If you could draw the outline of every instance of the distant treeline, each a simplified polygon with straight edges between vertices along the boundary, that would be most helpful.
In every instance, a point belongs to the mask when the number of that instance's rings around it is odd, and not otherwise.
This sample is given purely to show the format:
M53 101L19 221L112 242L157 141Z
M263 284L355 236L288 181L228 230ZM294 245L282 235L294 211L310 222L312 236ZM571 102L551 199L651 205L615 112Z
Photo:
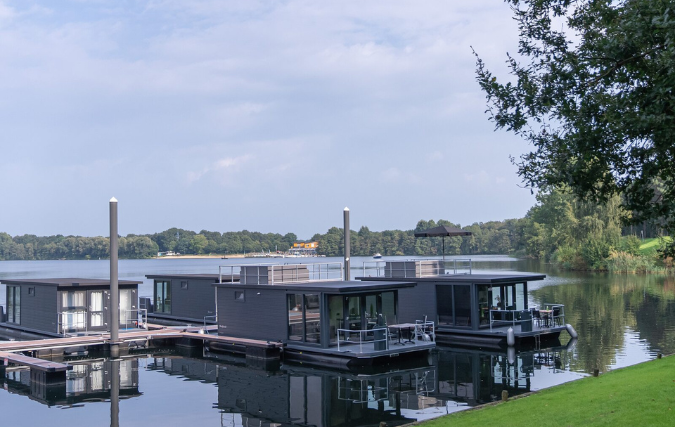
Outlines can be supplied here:
M281 234L244 231L222 233L203 230L198 233L188 230L173 228L159 233L143 235L129 235L119 238L120 258L134 259L154 257L159 252L171 251L188 255L213 254L236 254L240 253L286 251L298 240L294 233ZM41 237L33 235L11 236L6 233L0 233L0 260L104 259L109 257L109 239L105 237L64 236L60 235ZM447 221L419 221L415 229L403 231L399 230L371 231L365 226L358 231L352 231L352 256L370 256L377 252L383 255L441 255L441 238L414 238L414 232L439 225L460 226ZM474 224L464 228L473 232L474 236L462 238L445 238L446 254L501 254L510 253L522 246L518 233L518 219ZM310 241L319 241L318 253L328 256L343 256L343 228L332 227L326 234L315 234Z
M449 255L470 254L513 254L573 264L577 268L600 268L611 253L624 252L635 254L635 238L627 248L623 235L653 237L661 231L657 228L644 225L621 229L621 218L625 215L616 198L603 205L581 202L565 192L555 190L538 196L538 204L531 209L524 218L478 223L463 227L445 220L420 220L414 229L400 230L372 231L366 226L351 231L351 256L371 256L377 252L385 256L433 256L442 254L442 238L414 238L414 232L442 225L461 228L472 232L473 236L445 238L445 253ZM119 238L119 257L129 259L154 257L159 252L171 251L186 255L219 254L223 255L257 252L287 251L298 239L294 233L281 234L244 231L222 233L203 230L198 233L188 230L173 228L159 233L143 235L129 235ZM102 259L109 257L109 239L105 237L57 236L40 237L33 235L12 236L0 232L0 260ZM324 234L315 234L310 241L319 241L318 253L327 256L343 256L343 228L333 227Z

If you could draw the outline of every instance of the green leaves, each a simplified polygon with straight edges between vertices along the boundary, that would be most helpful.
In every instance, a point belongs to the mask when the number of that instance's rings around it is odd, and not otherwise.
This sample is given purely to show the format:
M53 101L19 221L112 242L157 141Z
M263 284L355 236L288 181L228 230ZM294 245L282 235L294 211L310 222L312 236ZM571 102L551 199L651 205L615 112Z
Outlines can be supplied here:
M533 188L566 185L578 196L603 201L616 194L622 194L625 207L634 213L634 220L658 220L675 231L675 48L672 41L675 37L674 0L579 0L507 0L519 25L520 39L517 57L506 55L513 82L494 76L476 53L476 78L487 98L487 112L497 129L505 129L521 136L532 144L532 151L514 160L525 185Z

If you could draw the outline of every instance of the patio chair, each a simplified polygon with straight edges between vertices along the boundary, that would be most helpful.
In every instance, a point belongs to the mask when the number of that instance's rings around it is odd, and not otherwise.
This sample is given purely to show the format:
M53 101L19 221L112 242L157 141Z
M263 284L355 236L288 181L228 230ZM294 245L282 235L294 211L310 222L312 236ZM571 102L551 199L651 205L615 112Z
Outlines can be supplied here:
M537 326L540 327L541 327L541 321L542 321L540 312L536 309L535 308L532 312L533 319Z

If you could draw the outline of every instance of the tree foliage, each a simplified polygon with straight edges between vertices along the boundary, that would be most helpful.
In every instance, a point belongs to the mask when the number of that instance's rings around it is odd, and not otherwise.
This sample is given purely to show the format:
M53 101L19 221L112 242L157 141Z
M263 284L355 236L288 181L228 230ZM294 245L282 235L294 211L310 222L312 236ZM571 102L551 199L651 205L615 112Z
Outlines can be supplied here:
M626 219L634 221L659 220L672 232L675 228L675 82L675 0L508 0L519 28L519 55L508 55L507 63L512 77L503 81L491 73L477 54L477 80L487 96L489 116L498 129L505 129L521 136L533 145L533 150L515 161L525 184L532 188L547 188L566 185L579 197L604 202L620 194L627 213Z

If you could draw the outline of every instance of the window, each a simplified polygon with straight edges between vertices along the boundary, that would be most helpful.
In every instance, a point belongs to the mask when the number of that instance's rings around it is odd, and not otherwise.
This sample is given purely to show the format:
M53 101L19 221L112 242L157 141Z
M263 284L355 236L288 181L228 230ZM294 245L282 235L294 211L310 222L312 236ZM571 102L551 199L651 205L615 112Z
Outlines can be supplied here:
M237 301L245 302L245 291L234 291L234 299Z
M289 314L288 321L288 339L294 341L303 341L303 294L290 294L287 296L288 300L288 310Z
M35 296L35 287L29 287L28 290L28 295L31 296Z
M187 290L188 288L188 282L186 281L181 281L180 284L182 290Z
M287 296L289 313L288 322L288 339L294 341L302 341L310 343L321 343L321 318L320 295L316 294L290 294Z
M21 323L21 302L20 304L21 288L18 286L7 286L7 292L6 299L7 303L8 319L8 323L12 323L19 324Z
M85 291L65 291L61 293L62 297L62 307L64 310L78 308L86 308L85 299Z
M134 327L133 326L132 322L137 319L137 315L135 311L133 311L133 289L119 289L119 316L120 324L126 328Z
M155 313L171 313L171 281L155 281Z
M103 326L103 291L92 291L90 294L89 310L90 314L90 325L93 327L98 327Z

